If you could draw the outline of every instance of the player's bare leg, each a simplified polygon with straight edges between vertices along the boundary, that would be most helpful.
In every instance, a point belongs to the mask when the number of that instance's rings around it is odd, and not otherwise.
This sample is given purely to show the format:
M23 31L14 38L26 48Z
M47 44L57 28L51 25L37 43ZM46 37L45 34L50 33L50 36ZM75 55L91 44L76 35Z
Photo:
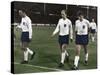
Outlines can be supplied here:
M68 62L69 62L69 54L67 50L67 44L64 44L62 48L63 50L64 48L65 54L65 61Z
M27 47L27 43L26 42L22 42L22 46L23 56L23 62L22 60L21 64L27 64L28 62L28 54Z
M68 57L69 57L69 54L66 48L67 47L67 44L63 44L63 49L66 49L65 50L65 56ZM62 45L60 45L60 48L62 54ZM65 48L64 48L64 47L65 47Z
M66 52L67 44L63 44L61 47L61 61L59 65L59 67L63 67L64 65L64 60L65 62L66 53L68 56L67 50Z
M31 54L31 59L33 59L35 54L35 52L34 52L28 48L29 43L27 42L23 42L22 44L23 56L24 57L22 62L20 63L25 64L29 63L28 62L28 54Z
M30 60L32 60L33 59L35 55L35 51L32 51L29 47L29 41L28 43L27 50L28 52L31 56Z
M92 33L92 42L96 41L95 40L95 33Z
M83 45L85 56L85 65L88 65L88 54L87 45Z
M80 55L81 45L76 45L76 55L74 61L74 67L71 69L77 70L78 68L79 60L80 56L79 58Z

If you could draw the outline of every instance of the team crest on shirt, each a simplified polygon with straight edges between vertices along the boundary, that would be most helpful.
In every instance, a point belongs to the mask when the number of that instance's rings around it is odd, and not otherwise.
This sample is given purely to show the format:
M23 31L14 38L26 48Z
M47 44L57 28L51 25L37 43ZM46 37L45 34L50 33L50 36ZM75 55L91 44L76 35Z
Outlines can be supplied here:
M25 22L23 22L23 25L25 25Z
M83 29L85 29L85 25L83 25Z
M64 27L66 27L66 24L64 24Z

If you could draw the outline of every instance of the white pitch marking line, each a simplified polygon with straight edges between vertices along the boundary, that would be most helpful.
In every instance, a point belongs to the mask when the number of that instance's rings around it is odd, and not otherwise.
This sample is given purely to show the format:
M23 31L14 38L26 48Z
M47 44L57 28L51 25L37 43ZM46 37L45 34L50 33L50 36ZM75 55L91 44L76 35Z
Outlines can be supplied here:
M31 66L38 68L51 70L60 71L64 71L64 70L52 68L45 67L33 65L27 64L21 64L24 65L29 66L33 67ZM19 64L21 63L14 62L14 64Z

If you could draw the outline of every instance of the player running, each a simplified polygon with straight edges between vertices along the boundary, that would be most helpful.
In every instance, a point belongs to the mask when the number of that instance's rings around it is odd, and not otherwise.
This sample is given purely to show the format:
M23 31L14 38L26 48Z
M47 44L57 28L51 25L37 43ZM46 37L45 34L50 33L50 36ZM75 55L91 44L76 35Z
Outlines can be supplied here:
M88 60L88 52L87 48L88 42L88 29L90 24L88 20L84 18L83 13L81 12L77 15L79 15L78 18L80 19L76 20L75 25L76 39L75 38L76 48L76 53L74 61L74 67L71 69L77 70L79 65L80 53L81 47L85 48L84 49L85 55L85 63L87 66Z
M91 32L91 37L93 43L95 40L96 27L96 24L93 18L92 21L90 24Z
M72 25L71 21L67 18L67 15L66 10L62 10L61 13L61 17L63 18L59 19L59 21L56 28L53 33L52 36L52 37L59 32L59 41L58 39L61 51L61 61L58 67L63 67L64 65L64 61L66 56L67 58L67 62L69 58L69 53L67 51L67 47L69 43L69 36L72 41L73 37L73 32Z
M32 27L31 20L26 14L23 10L19 10L19 15L22 17L20 25L17 26L17 28L21 28L22 29L21 40L22 45L21 46L22 52L23 50L24 57L23 62L22 60L21 64L27 64L28 62L28 53L31 54L31 58L32 60L35 54L35 52L34 52L31 50L30 50L28 46L30 42L32 39Z

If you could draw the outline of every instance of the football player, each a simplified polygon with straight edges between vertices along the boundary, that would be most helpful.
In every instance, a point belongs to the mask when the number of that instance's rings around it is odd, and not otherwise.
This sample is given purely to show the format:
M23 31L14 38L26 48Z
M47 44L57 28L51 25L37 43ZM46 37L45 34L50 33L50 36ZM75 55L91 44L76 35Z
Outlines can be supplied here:
M86 66L88 62L88 52L87 48L88 42L88 29L90 26L90 24L88 20L84 18L83 13L81 12L77 15L79 15L78 18L78 20L76 20L75 25L76 39L75 38L76 48L76 54L74 60L74 65L72 69L77 70L79 65L80 53L81 47L83 47L85 55L85 61L84 59Z
M90 24L91 32L91 37L93 43L95 40L96 27L96 24L93 18L92 21Z
M19 14L21 17L22 18L21 21L20 25L17 26L17 28L21 28L22 32L21 37L21 44L22 42L21 48L23 52L24 56L24 58L22 62L20 63L23 64L27 64L28 62L28 54L31 54L31 58L32 60L35 54L35 52L34 52L30 49L28 45L29 45L29 44L32 39L32 28L31 19L26 15L25 11L21 10L19 10Z
M73 32L72 25L71 21L67 18L67 11L66 10L62 10L61 13L61 17L63 18L59 19L57 26L52 35L52 37L59 32L59 35L58 39L61 51L61 59L60 63L58 67L63 67L64 65L65 58L67 58L67 62L69 59L69 54L67 50L68 45L69 43L69 39L71 39L72 41L73 37Z

